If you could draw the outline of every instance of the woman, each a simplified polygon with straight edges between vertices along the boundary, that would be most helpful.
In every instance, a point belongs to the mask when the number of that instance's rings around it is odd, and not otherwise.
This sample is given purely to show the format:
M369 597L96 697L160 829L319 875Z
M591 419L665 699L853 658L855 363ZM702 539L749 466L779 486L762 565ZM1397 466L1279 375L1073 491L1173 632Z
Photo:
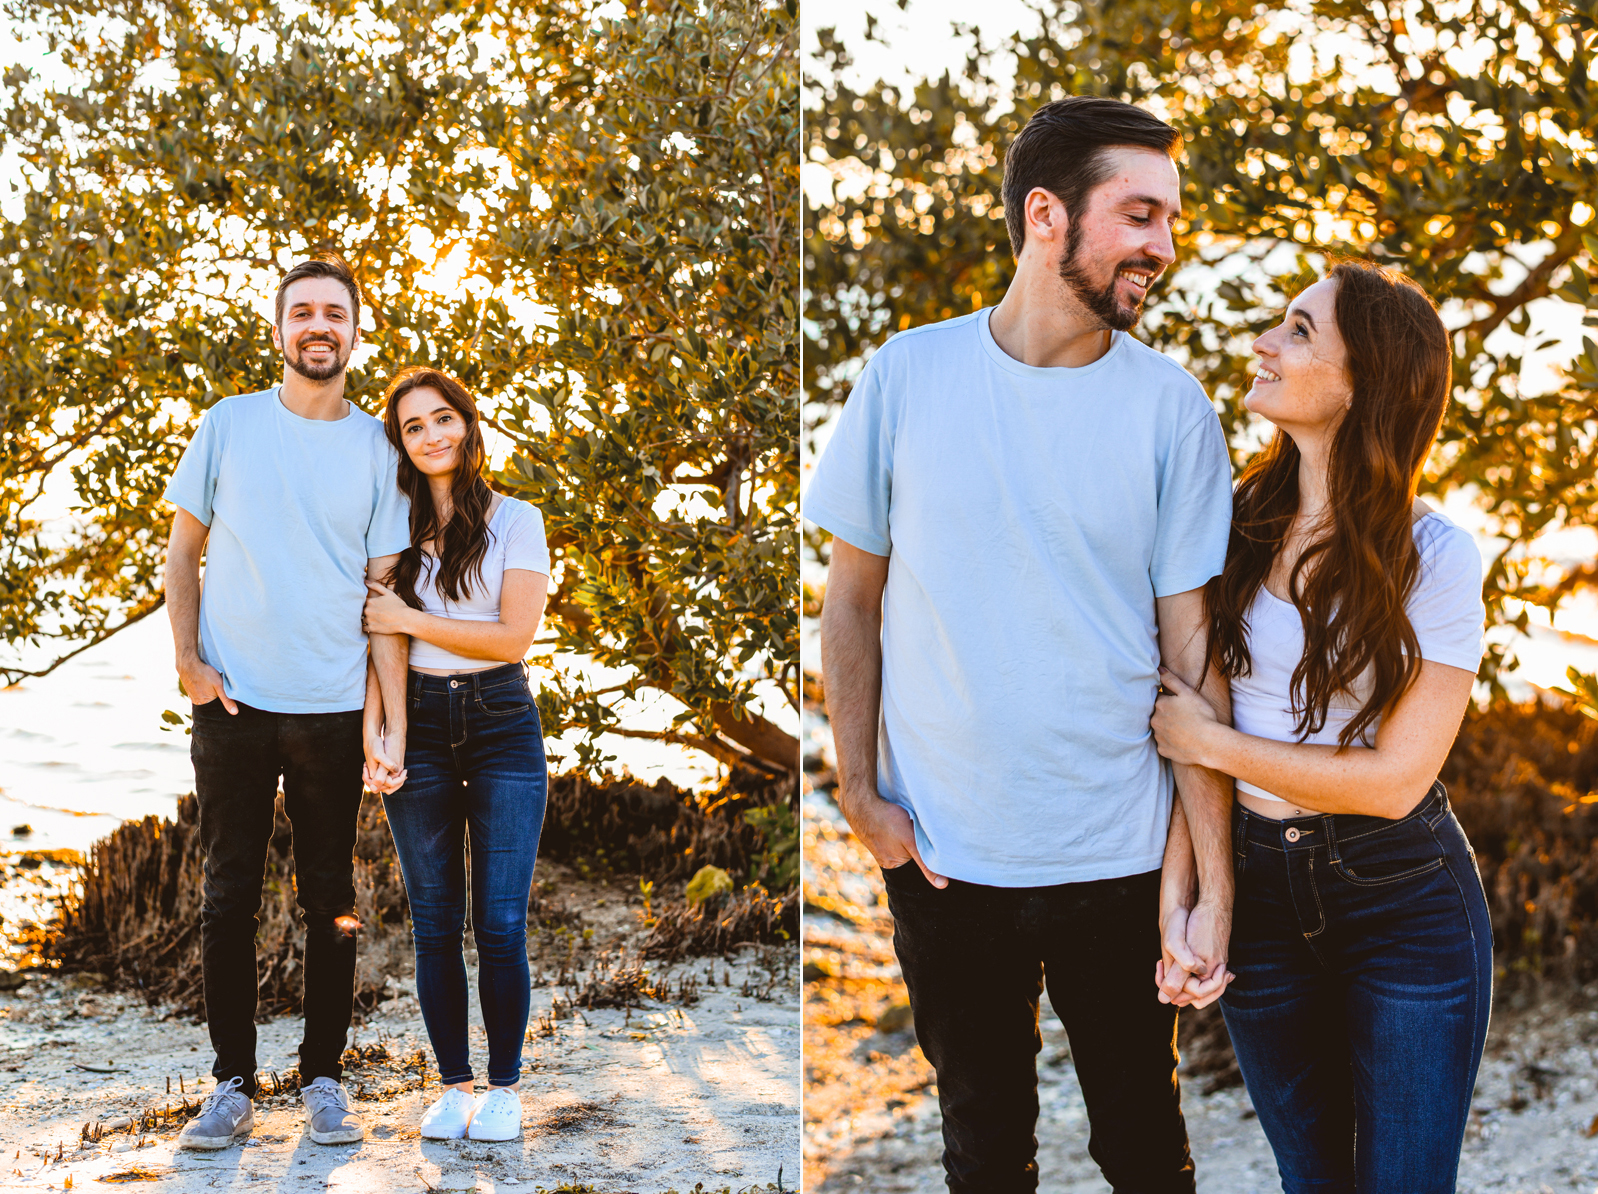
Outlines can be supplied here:
M529 1012L530 978L525 939L527 905L546 800L546 762L539 720L522 661L536 632L546 597L549 565L541 514L528 503L494 494L483 479L484 448L476 404L461 383L436 369L407 368L388 387L384 420L387 436L400 452L399 485L409 498L411 543L384 584L373 583L363 616L368 632L410 635L408 708L400 719L384 711L374 672L369 672L365 716L368 785L383 795L411 907L420 1006L446 1091L422 1117L423 1137L510 1140L521 1132L520 1059ZM462 846L470 838L472 923L478 954L479 992L489 1047L488 1090L474 1101L467 1031L467 980L461 946L467 890ZM389 773L390 758L404 770Z
M1235 977L1221 1004L1248 1090L1275 1153L1284 1191L1451 1192L1488 1022L1491 980L1491 928L1474 856L1436 779L1465 711L1482 651L1481 560L1470 536L1416 498L1416 486L1449 397L1450 340L1430 300L1411 281L1375 267L1345 262L1297 297L1281 323L1253 344L1261 363L1244 405L1277 426L1275 438L1249 465L1235 492L1233 529L1224 570L1206 589L1210 662L1231 680L1232 726L1225 725L1201 695L1165 670L1152 724L1162 756L1234 776L1235 903L1228 965ZM1169 850L1165 881L1191 903L1192 851Z

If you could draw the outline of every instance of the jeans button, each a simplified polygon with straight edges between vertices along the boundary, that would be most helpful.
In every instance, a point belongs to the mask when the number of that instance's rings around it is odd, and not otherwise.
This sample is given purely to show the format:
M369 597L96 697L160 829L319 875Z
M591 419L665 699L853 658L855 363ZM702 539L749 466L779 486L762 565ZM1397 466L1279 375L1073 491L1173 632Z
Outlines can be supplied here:
M1299 830L1295 827L1289 827L1285 832L1286 840L1291 843L1298 841L1301 835Z
M452 689L458 687L458 682L452 680L450 686Z

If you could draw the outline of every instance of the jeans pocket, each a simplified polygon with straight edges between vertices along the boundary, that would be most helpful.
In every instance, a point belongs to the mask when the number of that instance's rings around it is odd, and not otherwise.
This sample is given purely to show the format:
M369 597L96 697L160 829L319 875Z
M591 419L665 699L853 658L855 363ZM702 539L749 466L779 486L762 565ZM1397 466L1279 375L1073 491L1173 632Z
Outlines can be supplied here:
M1411 856L1403 859L1391 859L1375 858L1359 861L1358 865L1351 864L1346 858L1332 862L1332 870L1343 880L1357 886L1378 886L1397 883L1422 877L1436 871L1444 865L1444 858L1439 856L1426 860L1418 860Z
M489 717L509 717L526 711L533 707L533 700L526 684L514 687L508 686L501 689L480 694L477 700L478 709Z

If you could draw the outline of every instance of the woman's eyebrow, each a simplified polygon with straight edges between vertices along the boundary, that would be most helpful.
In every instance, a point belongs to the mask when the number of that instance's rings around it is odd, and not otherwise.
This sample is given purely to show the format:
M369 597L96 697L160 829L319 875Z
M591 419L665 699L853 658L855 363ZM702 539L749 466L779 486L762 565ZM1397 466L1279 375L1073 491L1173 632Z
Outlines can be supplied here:
M443 413L455 413L454 408L446 404L444 404L439 407L427 412L429 416ZM416 415L404 421L402 428L421 421L423 417L422 415Z
M1312 328L1318 330L1318 326L1312 315L1306 310L1299 308L1290 308L1288 314L1291 316L1297 316L1306 320Z

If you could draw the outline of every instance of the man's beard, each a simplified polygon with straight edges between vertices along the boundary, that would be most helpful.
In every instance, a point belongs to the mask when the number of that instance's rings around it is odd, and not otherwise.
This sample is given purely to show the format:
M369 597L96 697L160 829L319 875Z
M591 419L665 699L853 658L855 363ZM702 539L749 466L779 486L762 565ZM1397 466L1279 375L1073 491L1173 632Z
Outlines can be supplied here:
M350 355L348 351L340 353L337 342L330 339L315 338L310 340L303 340L295 346L293 354L285 350L285 363L294 371L307 380L319 382L333 379L345 369ZM317 343L329 344L334 350L324 364L314 364L304 359L305 346Z
M1161 268L1157 262L1141 259L1121 263L1112 274L1106 286L1097 289L1079 258L1082 236L1082 224L1074 220L1069 224L1065 249L1059 268L1059 276L1071 293L1103 327L1125 332L1136 324L1141 314L1142 302L1128 308L1116 299L1115 290L1121 269L1131 267L1155 275Z

